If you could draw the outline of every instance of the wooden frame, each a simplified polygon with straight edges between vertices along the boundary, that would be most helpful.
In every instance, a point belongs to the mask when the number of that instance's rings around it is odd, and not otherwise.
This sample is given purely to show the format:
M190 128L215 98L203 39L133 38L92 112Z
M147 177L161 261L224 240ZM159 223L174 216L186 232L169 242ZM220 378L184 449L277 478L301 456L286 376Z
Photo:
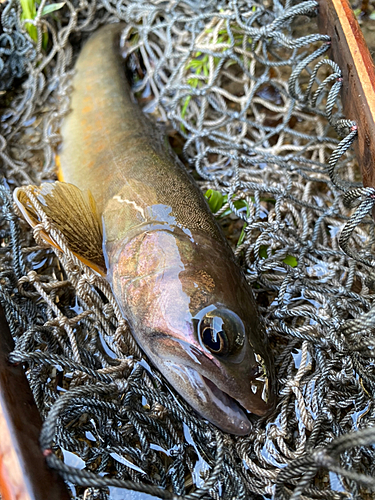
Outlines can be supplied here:
M61 477L47 466L39 444L39 437L42 425L42 421L27 380L22 365L16 366L9 363L8 356L14 348L14 343L3 311L0 306L0 494L2 500L70 500L67 489Z
M343 75L342 100L345 117L356 122L358 129L358 136L354 143L354 147L362 174L364 187L375 187L375 66L357 20L350 5L348 0L319 0L318 26L321 32L331 37L331 46L329 57L339 65Z

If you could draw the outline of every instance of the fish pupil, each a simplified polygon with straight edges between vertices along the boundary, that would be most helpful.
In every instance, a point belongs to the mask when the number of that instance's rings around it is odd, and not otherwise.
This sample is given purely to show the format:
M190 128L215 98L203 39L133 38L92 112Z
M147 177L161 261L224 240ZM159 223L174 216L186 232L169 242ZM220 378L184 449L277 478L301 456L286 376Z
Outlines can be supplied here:
M202 336L202 342L209 350L215 354L226 354L228 351L228 341L225 332L221 331L216 331L210 326L208 326L203 329Z

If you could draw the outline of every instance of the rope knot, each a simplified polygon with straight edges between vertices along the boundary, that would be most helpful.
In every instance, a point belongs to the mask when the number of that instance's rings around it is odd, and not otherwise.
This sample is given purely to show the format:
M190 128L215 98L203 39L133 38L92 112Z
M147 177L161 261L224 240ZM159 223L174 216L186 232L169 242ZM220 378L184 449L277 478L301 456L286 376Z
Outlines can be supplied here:
M30 284L34 284L35 282L39 282L39 277L36 271L30 271L27 273L28 281Z

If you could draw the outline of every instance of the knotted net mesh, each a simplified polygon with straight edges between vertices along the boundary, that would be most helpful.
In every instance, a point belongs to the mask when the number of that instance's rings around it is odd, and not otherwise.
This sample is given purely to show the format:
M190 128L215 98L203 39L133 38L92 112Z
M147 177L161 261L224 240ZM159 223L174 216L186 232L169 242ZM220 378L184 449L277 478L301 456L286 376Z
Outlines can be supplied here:
M0 263L1 267L0 295L16 344L11 361L24 363L37 406L45 420L40 441L48 462L68 481L73 499L128 499L122 488L138 491L128 498L149 498L146 493L160 497L243 499L247 498L306 499L370 498L374 487L375 441L373 308L375 288L371 252L374 241L373 222L367 215L373 204L373 191L359 188L360 172L349 147L356 135L356 125L342 117L338 95L342 82L340 69L324 56L330 39L315 32L316 1L234 0L179 1L67 0L63 7L47 16L42 13L47 1L42 0L33 19L21 20L21 6L14 0L1 3L0 62L2 97L0 158L4 185L0 191L2 205ZM143 356L120 313L107 282L77 260L30 191L29 196L42 221L32 233L15 213L10 194L12 187L55 179L55 157L60 141L59 126L69 107L74 59L88 35L104 23L125 21L122 43L135 95L143 109L165 123L171 144L189 169L196 170L203 193L209 188L221 193L217 216L253 289L271 342L279 385L277 409L265 419L253 418L251 434L243 438L226 435L194 414ZM46 247L40 237L42 229L51 235L63 252ZM361 205L351 218L350 202Z

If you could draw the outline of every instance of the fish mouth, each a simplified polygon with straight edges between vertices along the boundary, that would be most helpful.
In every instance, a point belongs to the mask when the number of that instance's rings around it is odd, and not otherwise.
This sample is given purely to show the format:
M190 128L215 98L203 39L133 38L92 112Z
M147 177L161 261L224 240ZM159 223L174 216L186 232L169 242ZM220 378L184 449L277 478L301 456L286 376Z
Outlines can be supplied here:
M215 383L203 376L202 379L206 385L218 407L223 406L224 411L230 409L230 413L231 421L228 422L230 426L226 432L237 435L248 435L251 429L251 424L245 412L236 400L220 389ZM222 425L216 424L216 425L224 430ZM235 429L231 426L235 424Z
M255 379L247 384L239 384L218 373L209 378L206 370L174 362L170 360L162 366L162 372L169 382L177 391L191 406L199 414L224 432L235 435L244 436L250 433L252 426L247 412L263 417L273 406L272 402L262 398L262 391L258 388L264 383L260 380Z
M189 401L195 410L205 418L220 429L225 432L235 435L243 436L249 434L251 428L251 424L244 410L236 400L223 391L213 382L203 375L199 374L196 370L188 367L189 379L194 378L196 393L200 395L199 401Z

